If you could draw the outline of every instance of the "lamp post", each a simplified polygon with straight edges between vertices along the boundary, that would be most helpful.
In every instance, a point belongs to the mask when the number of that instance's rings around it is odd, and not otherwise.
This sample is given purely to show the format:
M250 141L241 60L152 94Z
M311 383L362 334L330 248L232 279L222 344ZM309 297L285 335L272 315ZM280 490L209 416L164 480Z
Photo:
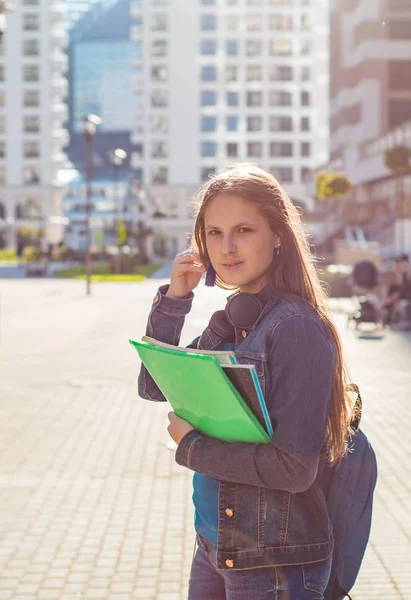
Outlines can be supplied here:
M6 21L5 16L7 13L15 11L15 9L14 5L9 2L5 0L0 0L0 43L2 40L6 25Z
M114 169L114 198L116 209L116 221L117 225L116 232L120 224L121 218L121 214L120 197L118 192L119 172L120 168L127 157L127 152L120 148L116 148L118 149L108 151L110 161ZM118 242L119 250L121 245Z
M91 292L91 245L91 231L90 224L91 206L92 192L91 188L92 172L92 141L96 131L96 127L102 123L101 118L93 114L88 114L84 119L85 160L85 173L86 195L86 245L85 260L86 290L88 296Z

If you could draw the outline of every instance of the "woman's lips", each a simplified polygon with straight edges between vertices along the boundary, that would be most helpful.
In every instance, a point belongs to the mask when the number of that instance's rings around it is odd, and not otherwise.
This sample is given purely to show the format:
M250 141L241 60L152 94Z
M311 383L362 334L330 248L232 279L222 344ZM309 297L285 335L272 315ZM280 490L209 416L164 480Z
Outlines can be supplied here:
M239 262L227 263L222 265L225 269L229 270L233 270L240 266L242 263L243 265L242 261L237 261Z

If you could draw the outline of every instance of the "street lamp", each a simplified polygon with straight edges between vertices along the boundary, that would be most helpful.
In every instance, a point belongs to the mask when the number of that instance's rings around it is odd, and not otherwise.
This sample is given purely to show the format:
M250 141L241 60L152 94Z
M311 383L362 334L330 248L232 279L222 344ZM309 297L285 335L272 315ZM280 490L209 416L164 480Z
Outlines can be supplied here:
M114 198L116 209L116 220L117 226L116 230L120 226L121 216L121 212L120 197L118 188L119 176L119 171L124 161L127 157L127 152L120 148L109 151L109 158L112 165L114 169Z
M0 0L0 43L1 41L5 30L6 24L5 15L10 12L16 11L15 6L5 0Z
M92 192L91 188L92 172L92 141L96 131L96 127L102 123L101 118L93 114L88 114L84 119L85 160L85 172L86 194L86 242L85 263L86 285L87 295L90 295L91 291L91 235L90 221Z

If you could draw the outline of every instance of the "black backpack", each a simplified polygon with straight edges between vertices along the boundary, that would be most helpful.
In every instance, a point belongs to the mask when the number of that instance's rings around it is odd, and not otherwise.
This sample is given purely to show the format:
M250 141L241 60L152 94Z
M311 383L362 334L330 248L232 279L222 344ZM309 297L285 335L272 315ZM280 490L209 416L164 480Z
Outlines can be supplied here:
M356 413L359 417L353 425L354 433L349 445L350 450L337 467L325 465L318 477L318 481L324 492L333 529L335 543L333 552L331 572L328 586L324 595L324 600L341 600L345 598L350 598L349 593L353 587L357 577L368 542L371 527L373 495L377 479L377 464L375 454L366 436L359 427L362 403L358 387L354 384L350 384L348 390L357 393Z

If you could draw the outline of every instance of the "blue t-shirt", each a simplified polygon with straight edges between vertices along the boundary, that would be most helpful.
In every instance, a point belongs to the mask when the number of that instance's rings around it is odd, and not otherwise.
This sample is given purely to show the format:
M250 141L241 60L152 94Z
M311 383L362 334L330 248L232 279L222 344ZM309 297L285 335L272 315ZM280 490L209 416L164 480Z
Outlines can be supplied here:
M193 478L193 495L192 497L195 510L194 517L194 522L195 530L198 534L211 541L212 543L217 544L218 532L218 505L219 481L208 476L195 472ZM221 350L234 350L235 345L227 342Z

